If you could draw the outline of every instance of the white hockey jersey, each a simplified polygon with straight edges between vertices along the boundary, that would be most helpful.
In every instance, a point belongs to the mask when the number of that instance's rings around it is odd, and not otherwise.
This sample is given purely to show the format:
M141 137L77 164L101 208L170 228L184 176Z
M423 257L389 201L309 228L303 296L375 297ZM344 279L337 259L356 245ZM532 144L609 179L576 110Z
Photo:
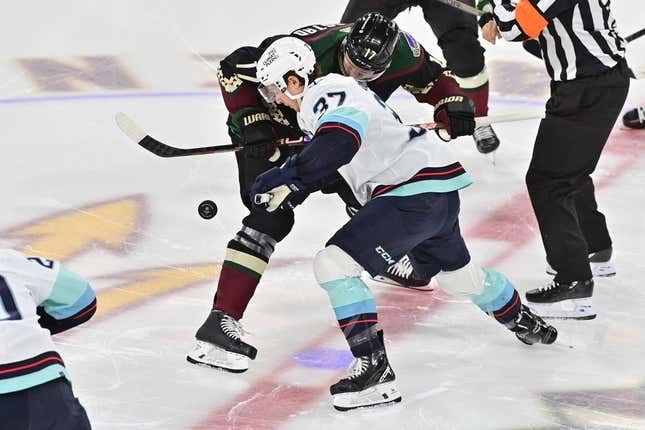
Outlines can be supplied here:
M402 124L397 114L374 93L356 82L353 78L335 74L329 74L313 82L305 91L298 116L299 125L304 132L313 137L321 127L331 127L335 124L344 124L359 134L360 147L350 162L338 169L353 191L358 201L362 204L377 196L403 196L429 192L449 192L463 188L471 184L472 180L454 156L446 143L427 130Z
M39 316L36 311L38 306L42 306L46 314L57 320L78 316L78 312L93 304L95 295L89 283L57 262L37 257L29 257L13 250L0 249L0 394L22 390L63 376L68 377L63 361L56 351L48 330L40 326L38 322Z

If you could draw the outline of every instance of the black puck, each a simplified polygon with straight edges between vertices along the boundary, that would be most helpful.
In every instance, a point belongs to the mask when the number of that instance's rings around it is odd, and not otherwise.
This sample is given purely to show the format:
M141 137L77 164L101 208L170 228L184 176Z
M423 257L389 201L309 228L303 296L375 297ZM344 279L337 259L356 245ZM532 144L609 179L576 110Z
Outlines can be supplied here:
M198 212L200 216L204 219L211 219L216 215L218 210L217 205L213 201L209 200L204 200L199 204L198 208Z

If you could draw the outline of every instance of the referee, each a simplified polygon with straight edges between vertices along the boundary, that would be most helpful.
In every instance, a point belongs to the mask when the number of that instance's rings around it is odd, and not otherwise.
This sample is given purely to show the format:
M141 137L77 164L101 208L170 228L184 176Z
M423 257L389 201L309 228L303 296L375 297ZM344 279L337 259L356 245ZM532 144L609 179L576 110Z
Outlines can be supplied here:
M592 306L593 276L610 276L616 273L609 262L612 244L604 216L598 209L591 174L595 169L604 146L626 100L631 73L625 61L625 42L616 31L616 22L611 13L610 1L586 0L482 0L477 6L485 12L480 21L484 38L493 44L498 37L515 42L537 39L546 68L551 78L551 95L546 104L545 118L540 123L526 179L527 187L540 230L548 262L556 276L549 285L526 292L528 303L539 316L590 319L596 316Z

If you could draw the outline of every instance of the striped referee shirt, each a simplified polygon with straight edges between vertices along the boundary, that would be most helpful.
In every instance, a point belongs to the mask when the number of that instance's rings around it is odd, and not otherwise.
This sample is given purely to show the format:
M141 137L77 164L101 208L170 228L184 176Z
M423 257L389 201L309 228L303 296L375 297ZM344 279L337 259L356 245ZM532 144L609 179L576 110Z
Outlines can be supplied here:
M508 41L520 41L538 38L547 70L553 81L565 81L598 75L615 66L625 57L625 42L617 32L615 20L611 14L610 7L611 0L493 0L495 18L502 36Z

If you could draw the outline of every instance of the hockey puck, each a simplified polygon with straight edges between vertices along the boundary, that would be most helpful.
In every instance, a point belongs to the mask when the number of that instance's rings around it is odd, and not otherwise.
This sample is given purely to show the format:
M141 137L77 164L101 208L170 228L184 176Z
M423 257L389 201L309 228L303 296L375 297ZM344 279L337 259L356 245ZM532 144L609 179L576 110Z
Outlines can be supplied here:
M209 200L205 200L200 203L198 207L198 212L200 216L204 219L211 219L216 215L218 210L217 205L213 201Z

